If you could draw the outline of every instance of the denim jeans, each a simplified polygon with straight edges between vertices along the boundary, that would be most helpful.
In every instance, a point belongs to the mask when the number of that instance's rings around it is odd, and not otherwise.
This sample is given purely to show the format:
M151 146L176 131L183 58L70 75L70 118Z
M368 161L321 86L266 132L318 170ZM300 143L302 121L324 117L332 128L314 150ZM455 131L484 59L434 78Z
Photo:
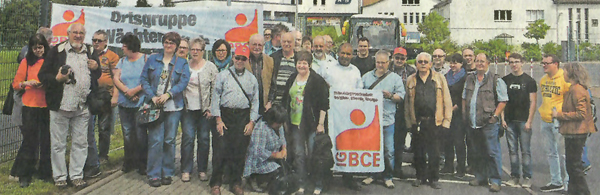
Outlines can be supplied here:
M172 112L164 112L164 119L161 123L148 126L148 154L147 175L149 179L154 179L170 177L174 175L176 146L175 145L175 139L179 123L183 111L174 111Z
M392 124L391 125L383 127L383 131L384 151L384 156L385 168L383 173L382 174L384 180L391 180L393 176L394 166L394 160L395 160L394 156L395 152L394 145L394 140L395 126L396 125Z
M308 133L300 130L298 126L294 125L289 125L289 129L288 140L291 141L287 143L292 147L293 159L292 165L298 176L299 183L301 187L304 187L308 175L307 168L307 157L311 155L313 151L314 147L314 139L316 135L316 132L312 132ZM318 180L322 178L310 178ZM315 181L317 183L321 181ZM322 187L321 185L317 187Z
M194 146L194 141L197 136L197 160L198 172L207 172L211 127L212 129L215 125L212 121L215 119L207 119L203 114L205 113L200 110L190 111L184 110L181 118L182 130L181 153L181 173L191 173L193 168Z
M85 167L88 168L98 167L100 163L99 162L100 157L104 158L108 158L108 154L110 147L110 137L114 130L114 126L116 118L118 111L118 106L111 109L112 112L97 114L99 115L91 115L88 124L88 155ZM98 145L96 145L96 142L94 130L96 122L98 122Z
M525 122L519 121L511 121L507 123L508 127L506 131L506 138L508 146L509 153L511 165L511 177L521 178L519 167L522 166L522 174L523 178L532 178L531 159L531 144L532 130L526 131L525 128ZM521 155L519 155L519 148L521 152ZM523 160L521 165L520 160Z
M55 182L60 181L66 181L68 176L72 180L79 179L83 179L83 170L87 156L87 129L90 112L86 109L74 111L66 111L62 110L54 111L50 111L50 129L51 151L52 174ZM67 170L66 159L67 137L70 131L71 137L71 147L70 154L69 167Z
M581 134L579 135L568 135L571 137L566 137L565 140L566 165L567 171L571 178L568 189L568 194L576 194L589 195L590 191L587 184L583 170L584 169L581 158L583 152L583 148L586 142L587 134Z
M584 168L590 166L591 164L589 160L588 155L587 148L588 144L587 140L590 140L588 139L587 138L585 144L583 148L582 160Z
M137 107L130 108L124 107L119 107L119 113L123 135L124 145L124 168L129 169L137 169L145 172L147 163L148 147L148 134L145 128L140 127L136 120L136 112L140 109Z
M501 151L500 143L498 135L499 131L499 123L494 123L492 124L487 124L481 128L474 129L470 128L470 133L473 152L473 160L474 164L471 165L475 176L478 181L489 181L492 183L500 185L502 172Z
M556 119L554 123L547 123L543 121L541 123L541 132L544 136L544 140L547 156L548 154L548 161L550 172L551 179L550 183L559 186L563 185L562 171L560 170L566 171L565 165L564 146L564 140L562 136L559 132L559 123ZM568 174L565 174L565 181L568 181Z

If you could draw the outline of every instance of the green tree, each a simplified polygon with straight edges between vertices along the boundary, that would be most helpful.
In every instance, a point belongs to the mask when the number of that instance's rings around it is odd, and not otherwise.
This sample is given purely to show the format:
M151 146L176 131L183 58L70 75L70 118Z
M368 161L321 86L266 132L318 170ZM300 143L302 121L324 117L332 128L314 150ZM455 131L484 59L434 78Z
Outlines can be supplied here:
M505 59L505 52L507 51L511 51L513 50L513 46L507 44L504 40L500 39L491 39L486 42L482 40L477 40L475 41L471 44L465 47L470 47L474 49L476 54L479 53L484 53L491 59L497 58L499 62L506 60Z
M93 6L100 7L98 6L109 7L115 7L119 5L119 1L117 0L54 0L51 2L56 3L65 4L69 5L88 6Z
M153 6L146 1L148 0L137 0L136 2L136 6L134 7L151 7Z
M163 4L159 5L162 7L174 7L174 2L173 4L172 0L163 0Z
M526 27L527 31L524 35L527 38L536 40L536 44L539 45L539 41L540 39L544 39L547 33L547 32L550 28L551 27L547 25L543 19L539 19L532 23L531 23Z
M420 47L424 50L422 51L431 52L437 48L441 48L447 52L451 50L456 50L456 44L449 39L450 35L450 31L448 27L449 23L447 20L436 12L432 12L426 16L422 23L418 24L418 31L425 35L421 38L421 42Z
M38 27L40 14L40 1L20 0L12 0L10 1L5 1L3 7L0 7L0 47L16 49L19 48L23 45L27 44L29 37L34 34Z
M534 60L532 61L540 61L542 58L542 53L538 44L524 42L521 46L525 51L523 54L523 57L528 61L532 59Z
M561 58L562 54L562 46L557 44L553 42L549 42L543 45L542 46L542 52L545 54L553 54Z

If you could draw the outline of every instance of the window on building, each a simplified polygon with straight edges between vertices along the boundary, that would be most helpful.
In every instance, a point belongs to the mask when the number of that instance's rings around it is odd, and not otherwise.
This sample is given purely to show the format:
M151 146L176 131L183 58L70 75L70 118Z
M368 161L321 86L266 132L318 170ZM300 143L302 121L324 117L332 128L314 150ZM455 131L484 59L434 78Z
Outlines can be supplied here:
M317 5L318 4L318 0L313 0L313 5Z
M382 12L378 12L379 15L384 14Z
M415 14L411 13L410 14L409 23L412 24L413 24L413 15Z
M295 0L291 0L291 5L295 5Z
M576 32L577 41L581 41L581 33L582 35L581 28L581 8L577 8L576 12L577 14L577 19L576 23L577 33Z
M544 10L526 10L527 20L528 22L532 22L540 19L544 19Z
M404 21L403 19L404 22L402 23L407 24L408 20L408 13L403 13L403 17Z
M271 11L263 11L263 19L266 20L270 20L271 18Z
M394 16L394 12L391 12L390 15L393 16Z
M415 23L419 23L419 18L420 20L419 16L419 13L415 13Z
M420 4L420 0L402 0L402 5L409 6L416 6Z
M592 27L598 27L598 19L592 19Z
M302 0L298 0L298 4L301 5L302 4Z
M424 11L422 14L422 22L426 21L425 20L426 14Z
M589 41L589 9L587 8L585 8L584 11L585 28L585 40L588 41Z
M321 0L321 4L324 5L326 4L326 0Z
M497 21L512 21L512 10L495 10L494 13L494 20Z

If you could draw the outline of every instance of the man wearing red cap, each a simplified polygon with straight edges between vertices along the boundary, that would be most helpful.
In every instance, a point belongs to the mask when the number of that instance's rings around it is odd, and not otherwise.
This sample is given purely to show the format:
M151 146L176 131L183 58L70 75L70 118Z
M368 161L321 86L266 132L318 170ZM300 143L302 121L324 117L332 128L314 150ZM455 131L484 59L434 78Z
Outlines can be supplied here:
M404 150L405 142L408 130L405 126L404 109L404 102L402 101L396 104L395 123L396 121L394 136L394 163L396 168L394 171L395 176L400 178L404 178L402 167L403 158L402 158ZM406 78L416 72L415 68L411 67L410 65L406 64L407 56L406 48L398 47L394 49L393 58L393 66L390 66L389 69L399 75L402 79L403 83L406 83Z
M220 194L220 189L224 167L229 167L230 189L234 194L239 195L244 193L241 185L241 181L245 160L246 152L255 122L258 118L259 98L259 89L257 80L254 75L245 68L247 66L250 52L249 48L245 46L240 46L235 49L234 66L229 68L225 71L220 72L217 76L212 97L211 112L216 118L217 125L216 132L213 132L213 171L210 183L211 189L211 194Z

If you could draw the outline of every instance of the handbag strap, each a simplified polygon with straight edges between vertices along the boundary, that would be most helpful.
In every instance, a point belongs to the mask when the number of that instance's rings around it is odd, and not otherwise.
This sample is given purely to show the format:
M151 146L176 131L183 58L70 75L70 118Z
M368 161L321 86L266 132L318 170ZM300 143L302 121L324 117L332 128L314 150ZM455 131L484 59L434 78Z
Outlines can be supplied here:
M376 80L368 89L372 89L378 84L386 77L391 73L391 71L387 71L387 72Z
M171 68L170 72L167 78L167 82L163 92L162 94L165 94L167 91L170 83L171 77L175 67L176 62L177 62L178 57L177 56L173 56L175 57L175 64L174 63L173 68ZM170 62L169 65L168 67L170 67Z
M231 69L228 68L228 70L237 83L240 88L244 94L248 101L249 105L249 107L251 107L251 103L250 98L245 91L238 79Z

